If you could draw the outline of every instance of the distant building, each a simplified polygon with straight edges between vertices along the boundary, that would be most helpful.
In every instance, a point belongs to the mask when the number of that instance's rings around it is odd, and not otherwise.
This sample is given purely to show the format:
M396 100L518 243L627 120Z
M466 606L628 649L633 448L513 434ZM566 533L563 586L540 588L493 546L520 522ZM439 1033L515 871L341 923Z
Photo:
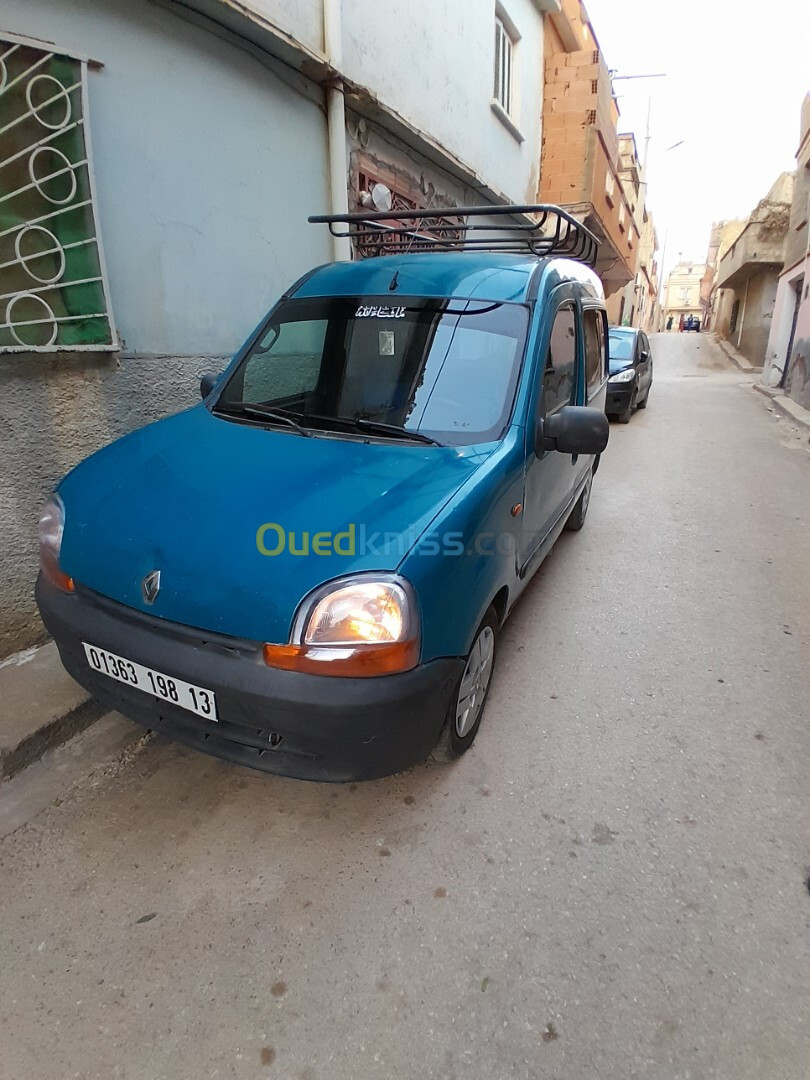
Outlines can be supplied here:
M680 261L667 276L664 317L665 323L672 317L672 329L678 330L688 317L701 318L700 289L707 265L684 261Z
M810 93L802 103L800 139L796 157L797 164L789 220L783 252L784 264L778 282L771 326L766 349L763 381L772 386L779 386L804 407L810 408L810 229L808 225L810 214Z
M651 332L657 329L657 318L659 307L658 273L656 259L657 237L652 218L646 207L647 184L645 180L645 167L638 155L635 138L631 133L619 134L618 173L624 194L630 206L630 210L639 233L638 254L635 276L622 290L620 305L616 320L618 324L633 326Z
M790 218L793 189L793 174L786 172L781 174L766 195L757 205L739 233L719 260L717 266L712 328L721 337L727 339L756 367L762 366L770 332L780 272L783 266L785 242Z

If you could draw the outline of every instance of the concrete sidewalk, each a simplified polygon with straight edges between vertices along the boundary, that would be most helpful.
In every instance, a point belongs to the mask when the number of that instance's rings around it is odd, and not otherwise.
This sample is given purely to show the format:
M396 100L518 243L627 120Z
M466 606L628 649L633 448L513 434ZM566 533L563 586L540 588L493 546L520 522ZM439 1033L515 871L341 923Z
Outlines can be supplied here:
M750 363L748 359L727 340L719 338L717 334L711 333L710 337L720 348L726 356L741 372L753 374L761 370Z
M64 742L109 711L96 701L67 674L62 666L55 643L51 642L42 646L25 650L0 662L0 780L10 777L36 760L46 751Z
M757 382L753 384L755 390L766 398L770 399L775 409L783 416L787 418L804 430L805 433L810 433L810 410L801 406L791 398L783 393L780 388L771 388Z

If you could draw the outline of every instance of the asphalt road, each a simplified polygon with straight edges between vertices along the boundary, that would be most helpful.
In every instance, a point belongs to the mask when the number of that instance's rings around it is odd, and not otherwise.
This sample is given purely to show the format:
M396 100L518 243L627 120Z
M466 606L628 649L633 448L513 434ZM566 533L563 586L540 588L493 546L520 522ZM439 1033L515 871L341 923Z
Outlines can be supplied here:
M96 772L0 844L0 1076L5 1080L202 1080L212 1078L531 1080L805 1080L810 1073L810 871L809 788L810 453L703 336L664 335L652 340L656 365L649 410L613 427L584 531L564 536L505 627L493 695L475 748L453 768L418 767L393 779L341 788L266 777L157 741Z

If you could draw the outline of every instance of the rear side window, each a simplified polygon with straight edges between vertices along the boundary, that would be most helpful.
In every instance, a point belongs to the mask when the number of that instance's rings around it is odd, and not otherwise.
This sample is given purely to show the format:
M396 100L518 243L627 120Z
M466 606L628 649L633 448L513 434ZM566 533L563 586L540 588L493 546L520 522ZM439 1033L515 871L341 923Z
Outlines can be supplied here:
M543 377L542 412L546 417L564 405L571 404L575 382L576 360L576 317L574 307L566 305L560 308L555 317Z
M602 311L594 309L586 309L583 313L585 359L585 374L588 399L598 389L604 376L605 368L604 328Z

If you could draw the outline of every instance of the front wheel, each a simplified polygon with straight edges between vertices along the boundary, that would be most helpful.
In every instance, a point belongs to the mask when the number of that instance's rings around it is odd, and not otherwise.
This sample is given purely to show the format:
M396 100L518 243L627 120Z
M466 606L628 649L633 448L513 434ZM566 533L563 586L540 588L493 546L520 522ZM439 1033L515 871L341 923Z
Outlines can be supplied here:
M496 641L499 626L495 609L489 608L478 630L466 659L464 670L450 704L444 726L429 760L435 763L445 763L460 757L473 743L479 729L490 686L495 661Z

